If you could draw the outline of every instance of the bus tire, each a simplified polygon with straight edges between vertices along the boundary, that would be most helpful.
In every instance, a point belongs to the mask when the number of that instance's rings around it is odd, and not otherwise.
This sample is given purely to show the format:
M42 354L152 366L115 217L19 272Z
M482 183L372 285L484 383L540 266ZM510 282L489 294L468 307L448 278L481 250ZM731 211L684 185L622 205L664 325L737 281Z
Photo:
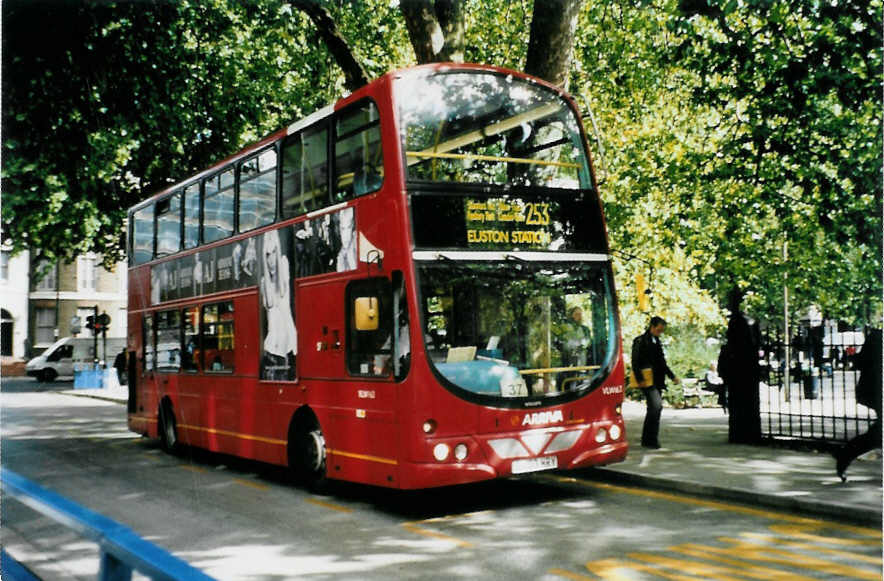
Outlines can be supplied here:
M175 418L171 403L167 400L163 400L159 410L158 427L160 441L162 449L168 453L173 454L177 453L179 447L179 443L177 435L177 427Z
M327 469L325 440L319 423L312 414L301 414L300 418L296 417L289 431L288 456L289 467L296 482L305 486L310 490L317 491L324 489L327 483Z

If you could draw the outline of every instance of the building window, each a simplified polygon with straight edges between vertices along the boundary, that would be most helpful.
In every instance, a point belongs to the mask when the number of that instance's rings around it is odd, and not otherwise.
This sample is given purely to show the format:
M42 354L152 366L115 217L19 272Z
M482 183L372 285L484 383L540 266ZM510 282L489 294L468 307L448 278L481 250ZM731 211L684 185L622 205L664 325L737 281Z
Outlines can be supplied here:
M35 311L35 318L36 322L35 329L35 344L40 345L53 343L55 339L56 317L56 312L55 307L44 308L38 307Z
M6 251L0 251L0 281L5 282L9 280L9 264L10 252Z
M95 256L82 256L77 258L77 272L78 290L83 291L95 291L97 286L97 266Z
M34 290L41 291L53 291L57 290L57 277L56 266L45 260L42 260L37 263L37 267L35 271L35 276L39 279Z

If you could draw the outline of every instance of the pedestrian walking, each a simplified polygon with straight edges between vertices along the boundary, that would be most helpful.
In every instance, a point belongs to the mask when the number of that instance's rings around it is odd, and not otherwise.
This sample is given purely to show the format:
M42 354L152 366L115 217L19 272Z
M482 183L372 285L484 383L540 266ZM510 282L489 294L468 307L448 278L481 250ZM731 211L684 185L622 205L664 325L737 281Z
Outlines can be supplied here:
M120 385L127 385L127 375L126 350L124 347L121 351L115 358L113 366L116 371Z
M725 343L719 355L718 368L728 394L729 422L729 443L759 443L761 437L759 384L760 380L759 350L760 338L757 329L753 328L740 309L742 294L738 289L734 289L730 296L730 313Z
M658 316L653 316L647 330L633 340L631 358L633 373L639 378L647 377L647 370L650 369L650 385L639 384L645 396L647 403L647 409L642 432L641 445L646 448L660 449L659 436L660 419L662 410L662 391L666 389L665 381L668 376L676 385L681 382L668 366L659 337L665 332L666 321Z
M882 409L882 329L871 329L861 350L855 357L855 363L860 373L860 377L855 388L857 402L875 410L876 416L868 431L849 440L846 445L836 451L836 472L843 482L847 480L846 470L855 458L867 452L881 447L882 435L881 413Z

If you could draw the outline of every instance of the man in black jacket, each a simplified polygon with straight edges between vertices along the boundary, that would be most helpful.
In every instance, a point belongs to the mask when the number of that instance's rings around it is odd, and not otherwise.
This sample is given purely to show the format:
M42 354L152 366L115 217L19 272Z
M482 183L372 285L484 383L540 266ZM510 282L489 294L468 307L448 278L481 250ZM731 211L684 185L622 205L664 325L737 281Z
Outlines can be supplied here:
M632 345L632 355L631 359L633 372L639 377L643 376L640 370L652 368L653 385L642 388L647 400L647 410L642 433L641 445L646 448L659 449L659 430L662 407L662 390L666 389L665 381L667 376L676 384L681 383L667 364L659 337L665 331L666 323L660 316L655 316L650 319L650 324L645 333L635 338Z

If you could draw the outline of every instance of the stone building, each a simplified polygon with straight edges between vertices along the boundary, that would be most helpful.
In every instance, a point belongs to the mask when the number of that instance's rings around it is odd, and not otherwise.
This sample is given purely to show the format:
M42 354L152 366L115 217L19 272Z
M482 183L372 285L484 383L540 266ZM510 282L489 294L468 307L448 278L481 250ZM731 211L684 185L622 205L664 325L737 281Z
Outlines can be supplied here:
M13 256L10 246L1 246L0 251L0 355L6 358L25 359L29 326L29 310L28 306L29 290L29 256L26 251Z
M91 253L77 257L73 262L53 264L43 260L35 260L31 265L29 302L30 340L34 353L39 353L59 338L70 336L90 337L92 332L85 328L86 317L98 313L106 313L112 318L107 337L126 337L127 275L125 262L118 263L111 271L102 267L100 257ZM76 328L73 323L76 316L80 322L80 329Z

